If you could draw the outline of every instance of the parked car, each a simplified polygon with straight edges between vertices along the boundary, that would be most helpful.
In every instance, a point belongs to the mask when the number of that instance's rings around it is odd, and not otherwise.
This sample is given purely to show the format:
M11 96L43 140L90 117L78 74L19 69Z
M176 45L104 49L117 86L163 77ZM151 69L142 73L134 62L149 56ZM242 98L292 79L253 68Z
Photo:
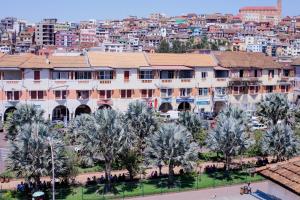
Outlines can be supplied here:
M253 131L258 130L263 130L267 129L267 126L263 124L259 123L252 123L252 129Z
M215 116L216 118L216 113L212 112L205 112L202 114L203 118L203 119L208 120L214 120Z

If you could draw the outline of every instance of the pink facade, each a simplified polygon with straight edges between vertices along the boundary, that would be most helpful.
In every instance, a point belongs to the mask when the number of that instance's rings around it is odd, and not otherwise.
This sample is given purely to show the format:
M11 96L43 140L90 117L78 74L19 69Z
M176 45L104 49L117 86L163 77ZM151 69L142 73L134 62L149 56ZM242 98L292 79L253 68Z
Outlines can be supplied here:
M60 31L56 33L55 38L55 44L57 48L77 49L78 49L79 45L79 34L77 32L71 31Z

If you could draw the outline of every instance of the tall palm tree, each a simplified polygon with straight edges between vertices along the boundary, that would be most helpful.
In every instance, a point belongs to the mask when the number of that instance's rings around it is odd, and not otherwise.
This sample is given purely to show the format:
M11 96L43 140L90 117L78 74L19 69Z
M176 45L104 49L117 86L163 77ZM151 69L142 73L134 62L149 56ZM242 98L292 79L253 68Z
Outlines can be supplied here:
M52 145L53 149L56 178L66 173L67 159L65 153L64 145L60 136L53 132L49 132L49 128L45 124L41 123L24 124L19 130L18 128L18 133L14 141L10 142L9 152L7 162L7 168L17 173L17 177L23 177L28 180L32 180L36 182L40 182L40 177L47 176L51 174L52 167L51 154L51 150L49 142L49 138L51 138Z
M93 115L84 114L77 117L74 121L71 126L73 131L75 126L77 130L74 133L75 142L84 161L91 165L98 161L104 161L105 165L105 177L108 184L108 189L110 190L111 179L110 179L112 167L113 163L117 157L117 156L128 143L127 138L123 129L122 124L120 113L110 109L97 110Z
M25 124L29 124L41 122L41 123L45 122L44 117L43 119L44 111L44 110L38 108L32 104L18 104L16 108L16 111L11 115L9 115L7 122L5 126L7 131L7 137L10 141L15 139L20 128L21 127Z
M124 117L125 125L127 125L127 130L132 133L137 137L138 146L139 150L145 148L143 147L144 139L155 131L157 130L157 121L154 114L154 110L153 109L148 107L146 103L141 101L134 101L129 104L127 112L126 112Z
M270 126L277 124L280 121L284 121L288 124L292 125L294 120L293 119L293 110L291 105L288 101L287 97L285 95L281 94L270 94L265 97L262 101L257 104L257 110L256 112L259 117L266 123Z
M239 155L248 148L250 144L250 140L247 132L247 126L248 122L247 118L245 114L241 109L233 107L227 107L220 113L217 119L216 126L208 135L207 140L207 144L210 149L218 152L222 152L225 158L225 164L226 170L229 170L230 162L232 156Z
M277 161L281 161L285 159L288 159L298 154L300 149L300 144L299 140L294 134L293 130L287 125L283 123L278 123L280 124L276 124L272 127L267 130L266 134L263 135L262 144L262 148L263 152L269 155L271 155L275 157Z
M145 156L145 161L147 165L154 165L159 167L165 165L167 165L169 169L169 182L172 183L174 174L174 167L181 166L188 171L193 169L193 166L198 157L199 148L197 143L193 142L192 135L183 126L174 124L163 124L155 133L147 138L147 146L144 152Z

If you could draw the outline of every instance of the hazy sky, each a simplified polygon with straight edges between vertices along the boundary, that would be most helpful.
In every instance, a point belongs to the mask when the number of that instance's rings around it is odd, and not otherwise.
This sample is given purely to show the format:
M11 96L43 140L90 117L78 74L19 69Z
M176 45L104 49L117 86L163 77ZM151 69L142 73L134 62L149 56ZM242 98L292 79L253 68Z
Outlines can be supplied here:
M14 16L22 19L26 19L32 22L37 22L44 18L53 17L57 18L61 21L77 21L89 19L120 19L130 15L134 15L143 17L155 12L165 13L169 16L178 15L186 13L212 13L216 12L236 14L241 6L252 6L265 5L269 6L276 5L277 0L0 0L0 18L7 16ZM283 15L300 15L300 0L283 0Z

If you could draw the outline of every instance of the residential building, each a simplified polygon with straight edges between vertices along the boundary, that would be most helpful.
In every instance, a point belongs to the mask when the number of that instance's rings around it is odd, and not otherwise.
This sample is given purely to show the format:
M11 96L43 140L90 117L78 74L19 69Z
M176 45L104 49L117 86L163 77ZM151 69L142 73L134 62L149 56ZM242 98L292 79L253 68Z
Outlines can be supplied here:
M284 93L292 102L294 77L293 68L284 67L263 54L240 52L215 52L211 54L167 54L145 53L117 53L92 51L83 55L67 54L40 56L30 54L10 55L0 55L0 85L0 95L1 100L0 109L1 119L6 120L8 113L14 110L18 103L31 103L45 110L45 117L51 120L69 120L82 113L90 113L102 108L110 107L125 112L129 103L135 100L142 100L157 111L166 112L170 110L176 110L181 111L188 110L196 112L213 111L218 112L226 105L240 106L244 109L255 109L255 104L265 96L271 93Z
M54 45L55 43L55 34L54 29L56 22L57 24L57 19L44 19L43 21L36 24L35 35L35 39L36 45L42 46L45 45Z
M75 31L57 31L55 35L55 46L58 48L62 48L70 50L79 49L79 33Z

